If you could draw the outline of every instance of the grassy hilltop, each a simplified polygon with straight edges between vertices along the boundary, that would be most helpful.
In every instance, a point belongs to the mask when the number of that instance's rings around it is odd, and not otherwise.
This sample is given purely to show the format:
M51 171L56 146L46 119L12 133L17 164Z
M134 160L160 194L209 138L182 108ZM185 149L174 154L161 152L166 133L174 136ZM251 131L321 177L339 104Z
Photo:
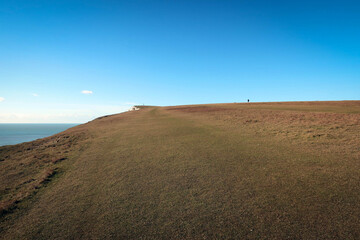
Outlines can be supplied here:
M103 117L50 137L23 144L0 147L0 239L214 239L224 238L255 239L360 239L360 101L336 102L240 103L162 107L144 107L139 110Z

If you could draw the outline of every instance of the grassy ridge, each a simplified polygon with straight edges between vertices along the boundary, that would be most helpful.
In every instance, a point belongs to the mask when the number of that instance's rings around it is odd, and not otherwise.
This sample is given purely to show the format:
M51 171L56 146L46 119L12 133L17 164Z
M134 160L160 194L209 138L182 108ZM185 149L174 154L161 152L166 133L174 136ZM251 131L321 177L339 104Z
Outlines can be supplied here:
M330 102L322 103L222 104L168 107L164 108L152 107L99 119L64 133L68 136L84 136L76 139L77 144L67 147L68 160L53 163L62 173L32 197L23 200L12 213L2 216L0 238L9 239L19 238L38 239L61 238L78 239L115 238L158 238L171 239L188 238L192 239L205 238L269 238L273 239L296 238L314 239L325 238L337 238L356 239L360 237L360 188L358 183L360 178L359 136L360 124L360 102ZM4 147L0 152L9 155L12 150ZM10 160L6 159L1 164L11 164ZM17 155L10 154L14 162Z

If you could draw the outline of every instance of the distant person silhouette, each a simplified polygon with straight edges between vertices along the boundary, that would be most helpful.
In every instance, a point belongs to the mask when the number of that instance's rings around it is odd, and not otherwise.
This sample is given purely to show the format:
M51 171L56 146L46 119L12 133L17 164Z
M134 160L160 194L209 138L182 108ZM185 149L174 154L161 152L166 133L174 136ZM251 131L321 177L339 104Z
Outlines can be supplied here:
M251 101L249 100L248 98L247 102Z

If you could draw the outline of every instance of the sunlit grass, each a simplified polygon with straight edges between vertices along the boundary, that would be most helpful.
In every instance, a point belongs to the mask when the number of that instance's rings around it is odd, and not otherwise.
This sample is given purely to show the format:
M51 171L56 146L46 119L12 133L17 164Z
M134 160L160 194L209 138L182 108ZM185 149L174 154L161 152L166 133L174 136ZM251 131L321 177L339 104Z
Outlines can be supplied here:
M31 182L23 184L28 178L34 178L39 190L37 194L22 198L9 213L2 215L0 234L4 239L21 238L124 239L160 238L165 239L237 238L244 239L331 239L335 238L354 239L359 238L360 230L360 158L359 154L360 102L312 102L308 103L221 104L166 107L147 107L140 110L102 118L39 142L34 149L25 151L27 144L0 148L1 170L6 183L1 183L1 201L21 193L33 193L29 187ZM62 174L51 180L52 174L42 175L43 171L55 168ZM42 160L33 160L33 155L47 156Z

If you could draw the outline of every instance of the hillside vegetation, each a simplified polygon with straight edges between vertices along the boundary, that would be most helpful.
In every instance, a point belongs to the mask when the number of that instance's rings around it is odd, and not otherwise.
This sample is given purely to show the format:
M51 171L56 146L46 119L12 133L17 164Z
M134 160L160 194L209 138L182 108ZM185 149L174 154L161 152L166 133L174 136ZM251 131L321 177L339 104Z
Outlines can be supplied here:
M47 138L17 145L0 147L0 239L237 239L360 239L360 100L337 102L240 103L162 107L143 107L139 110L103 117Z

